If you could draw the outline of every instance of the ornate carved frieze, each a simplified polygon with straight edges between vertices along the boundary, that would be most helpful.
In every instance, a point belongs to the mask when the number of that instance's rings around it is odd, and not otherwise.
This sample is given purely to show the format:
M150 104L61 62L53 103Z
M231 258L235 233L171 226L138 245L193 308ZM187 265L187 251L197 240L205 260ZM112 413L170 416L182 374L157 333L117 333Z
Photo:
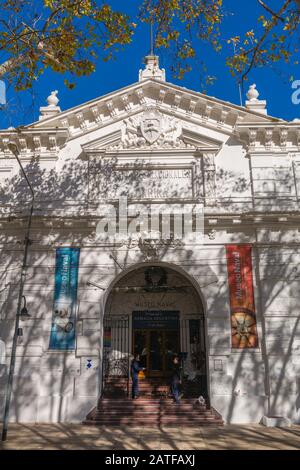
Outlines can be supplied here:
M206 103L201 116L203 120L203 121L207 121L210 117L211 112L213 108L213 106L207 103Z
M116 146L111 147L111 149L144 148L194 148L193 146L185 143L181 138L182 128L179 120L163 115L154 107L148 107L141 116L128 118L124 121L125 127L122 134L121 142Z
M257 128L252 128L250 129L249 130L249 141L250 149L255 149L257 140Z
M187 114L192 114L196 111L195 110L197 104L197 100L195 100L191 99L189 103L188 109L187 110Z
M228 111L223 109L222 111L221 109L220 116L217 123L218 127L220 127L224 126L226 119L229 113Z
M181 95L175 94L174 93L172 108L175 110L177 110L180 104L181 100Z
M146 104L146 100L143 89L137 89L135 92L136 96L137 96L140 103L140 104L144 105Z
M33 142L34 148L36 151L40 151L41 149L41 140L40 136L34 136L33 138Z
M57 154L58 150L66 141L69 136L67 129L50 129L46 129L36 130L26 129L21 132L14 130L9 130L0 137L0 153L6 157L8 157L12 154L8 144L11 142L15 142L22 156L31 156L38 152L42 154L42 156L51 154L51 160L55 156L52 154Z
M265 145L266 149L271 149L273 145L273 129L271 128L266 128L265 131Z
M95 106L91 108L91 111L94 117L95 121L98 125L101 125L102 124L102 120L99 108L97 107L99 106Z
M161 89L159 92L159 96L158 101L161 105L163 103L167 93L166 92L164 89Z
M65 117L59 121L62 127L65 128L69 129L70 125L70 123L68 117Z
M150 261L159 260L168 249L173 249L181 247L185 245L181 239L165 239L161 238L161 232L151 231L149 232L144 232L131 235L128 239L124 239L123 241L119 241L120 247L125 247L128 249L139 249L142 256L145 261Z
M246 148L247 152L252 153L265 151L269 152L272 151L279 153L283 151L286 152L294 152L300 149L300 129L298 124L293 122L284 124L284 125L280 122L273 123L268 123L264 124L258 123L253 126L249 124L238 124L236 127L236 133L240 141L244 143Z
M182 239L162 239L160 232L148 231L150 232L132 233L127 236L118 234L114 236L102 236L98 234L94 230L82 239L82 245L94 245L111 246L121 250L136 251L140 253L144 261L151 261L158 260L170 249L182 248L185 245Z
M117 113L116 109L112 100L106 102L106 105L111 117L113 118L117 117Z
M52 135L54 136L49 136L49 148L50 152L56 152L58 147L57 148L57 143L56 136Z
M26 152L28 147L27 148L27 143L25 138L23 137L22 137L18 139L19 147L21 152Z
M83 130L87 129L87 125L83 114L84 113L80 112L76 114L77 119L79 123L81 129Z
M129 99L128 95L123 95L121 98L123 104L126 112L130 112L132 107L132 104Z
M282 149L285 149L287 146L288 130L285 128L281 128L280 131L280 145Z
M5 138L2 139L2 145L4 154L6 155L11 153L9 148L8 145L10 141L10 139L5 137Z
M172 249L183 246L182 240L163 240L152 238L143 238L141 237L139 241L139 248L145 262L146 261L151 261L160 260L164 254L169 250L167 249Z

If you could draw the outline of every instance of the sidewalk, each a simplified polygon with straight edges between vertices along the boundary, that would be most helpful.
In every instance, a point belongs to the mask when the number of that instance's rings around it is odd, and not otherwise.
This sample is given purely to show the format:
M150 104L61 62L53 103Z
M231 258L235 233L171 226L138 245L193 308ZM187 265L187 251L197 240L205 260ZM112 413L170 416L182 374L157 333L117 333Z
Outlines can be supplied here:
M67 424L11 424L9 428L8 439L5 443L0 443L0 450L11 449L20 449L81 450L142 450L221 450L232 449L237 450L250 449L265 450L263 449L277 450L281 449L300 450L300 426L296 425L290 428L268 428L258 425L243 426L239 425L228 425L223 427L181 428L157 428L109 427L105 426L99 427Z

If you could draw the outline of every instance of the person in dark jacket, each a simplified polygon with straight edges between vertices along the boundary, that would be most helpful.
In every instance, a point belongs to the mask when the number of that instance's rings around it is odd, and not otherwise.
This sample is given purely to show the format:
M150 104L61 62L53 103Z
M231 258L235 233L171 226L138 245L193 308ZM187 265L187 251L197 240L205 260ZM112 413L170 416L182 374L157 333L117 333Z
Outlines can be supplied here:
M176 403L176 404L180 404L180 392L179 387L182 381L181 376L181 369L179 360L177 356L176 355L173 359L173 365L171 379L171 391L173 398Z
M132 388L132 399L137 399L139 395L139 383L138 376L139 372L145 370L145 368L141 367L140 364L140 356L137 352L134 356L134 358L131 363L131 368Z

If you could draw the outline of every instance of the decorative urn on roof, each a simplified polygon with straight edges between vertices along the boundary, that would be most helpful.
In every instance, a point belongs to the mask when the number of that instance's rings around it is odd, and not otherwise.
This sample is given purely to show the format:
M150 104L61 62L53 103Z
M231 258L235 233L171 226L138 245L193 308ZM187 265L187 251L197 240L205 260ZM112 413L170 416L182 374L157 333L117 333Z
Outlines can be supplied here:
M59 101L58 97L57 99L58 90L54 90L56 91L52 91L50 95L48 96L47 100L48 106L54 106L56 107Z
M262 114L267 115L266 102L265 100L260 100L258 99L259 93L257 89L256 88L256 84L251 84L253 85L250 85L249 89L246 95L248 99L248 101L246 101L246 108L251 111Z
M47 98L47 100L48 106L40 107L40 115L39 120L42 120L46 118L54 116L62 111L58 105L59 99L57 98L58 90L55 90L51 92L51 93Z
M256 88L256 84L254 84L250 86L248 91L247 93L247 97L249 101L256 101L259 95L259 93Z

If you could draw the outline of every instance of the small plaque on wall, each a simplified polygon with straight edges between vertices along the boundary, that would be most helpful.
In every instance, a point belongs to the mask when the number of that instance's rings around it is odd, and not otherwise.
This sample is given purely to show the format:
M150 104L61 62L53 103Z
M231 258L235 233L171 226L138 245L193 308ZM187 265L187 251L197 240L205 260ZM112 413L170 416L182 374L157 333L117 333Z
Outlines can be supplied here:
M214 362L214 371L223 371L223 361L220 359L215 359Z

